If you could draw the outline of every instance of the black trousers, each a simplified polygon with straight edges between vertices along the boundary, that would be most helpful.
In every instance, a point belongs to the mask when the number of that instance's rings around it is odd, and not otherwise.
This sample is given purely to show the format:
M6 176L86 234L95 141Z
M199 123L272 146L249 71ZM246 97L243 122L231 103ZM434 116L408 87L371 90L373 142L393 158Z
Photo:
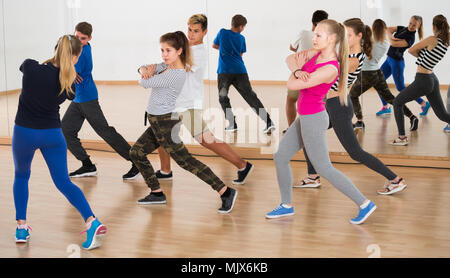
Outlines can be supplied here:
M230 124L234 123L234 115L232 111L231 106L230 100L228 96L230 86L233 85L239 93L254 111L254 112L258 114L262 120L266 122L269 126L272 122L269 115L261 102L256 94L252 89L249 79L248 74L244 74L218 74L218 79L219 101L224 112L226 120L228 120Z
M129 152L131 147L125 139L116 131L114 127L110 126L107 121L99 104L98 99L86 102L80 103L71 102L62 120L62 130L66 140L68 148L73 155L79 160L82 161L90 157L89 156L83 147L78 136L78 134L85 120L87 120L96 133L104 140L120 155L125 159L130 161Z

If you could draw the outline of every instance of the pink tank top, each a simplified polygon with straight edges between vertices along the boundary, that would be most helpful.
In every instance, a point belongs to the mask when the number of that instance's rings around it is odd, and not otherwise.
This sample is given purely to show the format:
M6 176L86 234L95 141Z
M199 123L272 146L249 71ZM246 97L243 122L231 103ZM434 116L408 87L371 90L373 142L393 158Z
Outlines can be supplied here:
M301 115L306 115L315 114L323 111L326 109L325 106L324 98L332 86L338 78L339 74L337 74L335 80L330 83L323 83L313 87L300 90L299 97L297 103L297 112ZM330 64L336 66L339 72L339 65L338 61L334 60L329 62L316 64L316 60L320 54L320 52L306 63L303 65L302 70L306 72L311 73L315 71L319 68Z

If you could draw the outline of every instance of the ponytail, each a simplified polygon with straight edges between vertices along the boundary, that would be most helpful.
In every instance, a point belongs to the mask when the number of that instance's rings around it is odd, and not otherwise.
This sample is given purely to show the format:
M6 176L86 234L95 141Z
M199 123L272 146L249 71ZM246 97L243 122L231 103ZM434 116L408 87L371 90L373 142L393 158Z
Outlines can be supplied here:
M368 57L370 61L373 57L372 53L373 49L373 45L372 32L371 28L367 25L364 26L363 39L363 51Z
M79 56L82 50L82 46L78 38L72 35L63 35L58 41L55 51L55 56L52 58L45 61L44 63L51 63L60 69L59 74L59 80L61 87L60 95L62 94L65 90L67 94L72 93L72 94L76 93L72 90L72 84L74 83L77 74L74 65L72 61L73 56Z
M349 53L349 48L346 28L343 24L339 23L339 30L337 36L337 42L339 43L338 60L340 65L339 76L338 81L339 79L338 87L339 97L341 104L347 105L347 100L348 90L347 86L348 80L348 75Z
M449 46L449 25L447 21L446 17L440 14L441 15L436 15L433 19L433 25L435 28L437 32L437 37L441 39L445 45Z
M381 19L377 19L373 22L372 27L372 29L374 40L379 43L384 42L386 39L386 29L387 27L385 22Z
M415 15L411 17L413 18L420 24L418 28L418 32L419 38L421 41L423 38L423 20L421 16Z
M192 59L191 48L190 50L189 42L185 34L181 31L177 31L172 33L167 33L162 36L161 36L160 40L161 44L163 42L167 43L177 50L181 49L182 47L182 52L180 56L180 59L184 66L187 72L188 71L189 71L193 64Z
M357 35L362 34L361 44L362 52L363 52L370 58L368 59L372 59L372 51L373 47L372 32L371 28L363 23L360 18L352 18L345 21L344 20L344 25L350 28L352 28L353 32Z

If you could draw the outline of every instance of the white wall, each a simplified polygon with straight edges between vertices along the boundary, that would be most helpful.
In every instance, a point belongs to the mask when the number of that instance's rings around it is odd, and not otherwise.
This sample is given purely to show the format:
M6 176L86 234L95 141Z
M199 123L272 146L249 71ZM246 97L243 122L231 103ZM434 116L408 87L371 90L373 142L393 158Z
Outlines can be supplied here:
M341 21L351 17L361 17L370 26L374 18L381 17L390 25L407 24L410 16L414 14L423 15L425 22L425 36L431 35L431 20L435 14L449 10L450 2L446 0L433 0L431 6L420 0L401 0L397 1L381 0L348 0L344 1L324 0L307 1L287 0L274 1L270 0L229 0L225 1L203 0L177 0L162 2L158 1L136 0L121 1L117 0L2 0L5 8L6 67L8 90L20 88L21 75L17 68L24 59L30 57L41 60L51 57L53 47L58 37L65 33L72 33L75 25L80 21L87 21L93 24L94 29L92 42L94 63L93 75L95 80L133 80L137 78L136 69L140 64L160 61L159 36L167 32L178 30L186 31L188 17L195 13L206 13L209 19L209 35L205 38L209 51L209 69L206 78L215 80L218 60L218 52L211 48L212 41L220 28L229 28L232 15L240 13L247 17L249 23L243 33L247 41L247 53L243 56L251 80L286 80L288 73L283 59L290 53L289 44L302 28L311 28L311 16L314 10L323 9L329 12L331 18ZM446 72L450 67L450 54L435 68L442 84L450 84L450 75ZM415 59L406 53L406 82L412 82L416 68Z
M384 0L364 0L362 6L361 17L370 27L376 18L381 18L385 20L388 26L399 26L397 25L407 26L412 15L419 15L423 17L424 38L433 35L432 28L432 20L435 15L442 14L450 21L450 1L446 0L434 0L426 2L422 0L398 0L394 1ZM435 68L435 72L439 79L441 84L450 84L450 51L444 58ZM416 63L416 58L406 51L404 56L405 58L405 83L411 83L414 79L417 68ZM387 83L394 83L392 77L390 77ZM416 35L416 42L420 41L417 33Z

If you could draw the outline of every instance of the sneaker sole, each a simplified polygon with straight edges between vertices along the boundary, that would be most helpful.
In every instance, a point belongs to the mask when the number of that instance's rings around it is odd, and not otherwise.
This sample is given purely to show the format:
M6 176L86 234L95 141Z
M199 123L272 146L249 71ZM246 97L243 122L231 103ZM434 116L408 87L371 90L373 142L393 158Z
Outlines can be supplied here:
M281 215L276 215L272 216L266 215L265 217L268 219L273 219L280 218L288 216L291 216L295 214L294 211L293 213L289 213Z
M160 204L165 204L167 203L166 199L165 201L161 201L149 202L139 202L138 200L137 204L144 205Z
M376 204L360 221L356 221L350 220L350 223L357 225L364 223L365 221L376 209L376 207L377 209Z
M404 143L390 143L391 145L396 146L404 146L408 145L408 142Z
M317 188L321 186L321 183L317 184L301 185L293 185L293 188Z
M407 184L403 185L405 186L401 186L395 189L388 192L381 192L377 191L378 194L383 195L391 195L395 193L403 191L405 188L406 190Z
M272 131L276 129L275 128L273 125L272 127L270 127L266 130L263 131L264 134L269 134L267 135L271 134Z
M26 239L19 239L15 238L15 242L18 243L27 243L29 238L31 237L29 236L27 236Z
M170 177L166 178L156 178L159 180L163 180L161 181L166 180L173 180L173 177Z
M132 180L137 178L141 175L139 172L138 174L132 177L131 177L124 178L123 176L123 180Z
M82 248L86 250L91 250L97 248L99 248L102 244L103 238L105 235L107 231L107 230L106 226L102 225L101 225L96 229L91 245L87 248Z
M392 113L388 113L384 114L376 115L378 117L390 116Z
M224 211L218 210L218 213L223 214L227 214L231 212L234 206L236 198L238 194L238 191L236 191L234 196L233 199L231 207L228 211Z
M93 172L90 172L76 175L68 176L71 178L77 178L84 177L95 176L97 175L97 171Z
M238 182L235 180L232 181L232 184L236 185L240 185L245 184L246 179L247 179L253 170L254 166L255 165L252 165L247 175L243 181L242 182Z
M234 130L224 130L227 132L233 133L237 131L237 129L232 129Z

